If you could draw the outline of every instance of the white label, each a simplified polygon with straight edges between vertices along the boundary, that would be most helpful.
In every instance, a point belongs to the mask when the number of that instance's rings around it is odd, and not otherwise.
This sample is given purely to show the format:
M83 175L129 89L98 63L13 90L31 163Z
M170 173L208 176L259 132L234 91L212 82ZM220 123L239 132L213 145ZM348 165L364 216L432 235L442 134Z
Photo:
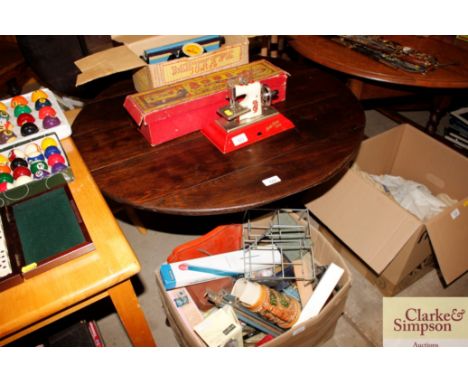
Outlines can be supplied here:
M450 213L452 214L450 214L453 220L454 220L459 217L460 213L459 209L457 209L459 208L455 209Z
M232 143L233 141L234 146L238 146L248 141L248 139L245 133L242 133L232 138Z
M281 179L277 176L276 175L269 178L263 179L262 182L265 186L270 186L277 183L281 182Z
M292 335L295 336L301 333L305 330L305 326L302 326L298 328L297 329L292 331Z

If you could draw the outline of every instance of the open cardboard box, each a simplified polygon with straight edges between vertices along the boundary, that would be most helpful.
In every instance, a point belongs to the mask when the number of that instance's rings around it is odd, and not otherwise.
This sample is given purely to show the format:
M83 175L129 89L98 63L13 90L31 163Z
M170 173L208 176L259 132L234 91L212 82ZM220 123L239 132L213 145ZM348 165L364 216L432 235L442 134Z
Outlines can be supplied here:
M361 170L375 175L388 174L400 176L426 185L434 195L444 193L458 200L458 204L447 208L437 215L427 221L423 222L400 206L392 199L380 191L354 171L349 170L339 182L322 196L307 204L308 208L376 274L395 286L401 282L434 252L445 281L450 283L463 274L468 268L468 159L410 125L401 125L363 142L356 160Z
M133 75L134 88L139 92L206 74L248 63L249 59L248 50L249 42L247 36L225 36L225 43L217 50L205 53L197 57L186 57L156 64L147 64L141 57L144 50L198 37L194 35L186 35L166 36L113 36L112 38L123 45L93 54L76 61L75 63L82 73L77 76L76 86L81 85L99 78L133 69L137 69Z
M351 283L351 274L342 257L320 232L310 224L310 219L298 219L298 215L293 213L289 214L297 221L303 221L309 226L315 263L319 265L328 265L332 262L345 270L338 284L339 289L329 299L318 315L296 325L262 346L282 347L287 346L315 346L323 343L333 336L338 319L344 310ZM213 254L227 252L242 248L242 237L236 238L241 231L240 225L231 224L227 226L221 226L199 238L175 248L169 258L170 262L183 260L177 256L188 252L209 253ZM155 273L157 283L167 318L180 345L185 346L207 346L188 324L186 318L182 317L173 301L165 289L160 274L159 267ZM265 215L256 220L252 220L254 224L264 225L272 216Z

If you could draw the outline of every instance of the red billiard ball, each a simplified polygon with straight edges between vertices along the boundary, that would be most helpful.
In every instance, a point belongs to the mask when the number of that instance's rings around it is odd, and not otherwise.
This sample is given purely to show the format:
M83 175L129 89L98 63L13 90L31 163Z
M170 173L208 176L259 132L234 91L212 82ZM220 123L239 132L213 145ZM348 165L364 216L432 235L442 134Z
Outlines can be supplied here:
M31 172L27 167L23 167L22 166L15 168L13 171L13 177L16 181L20 176L31 176Z
M54 166L54 164L59 163L65 164L65 159L62 155L58 154L53 154L48 157L47 162L50 168Z
M56 115L56 111L50 106L45 106L39 110L39 117L40 119L44 119L46 116L50 116L54 117Z
M22 125L28 122L31 123L35 121L35 119L31 114L27 113L22 113L24 114L20 114L17 119L17 125L20 126L24 126Z

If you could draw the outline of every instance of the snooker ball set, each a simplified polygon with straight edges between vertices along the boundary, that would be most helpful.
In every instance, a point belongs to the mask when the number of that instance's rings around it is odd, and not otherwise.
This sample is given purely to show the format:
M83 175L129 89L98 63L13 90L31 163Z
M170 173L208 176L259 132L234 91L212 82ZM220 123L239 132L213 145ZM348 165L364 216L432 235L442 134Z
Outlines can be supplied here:
M30 182L47 178L68 168L69 164L58 139L56 135L52 134L25 142L19 145L15 145L0 152L0 192L4 192L13 188L30 183Z
M36 136L42 135L48 132L55 132L60 140L71 135L71 128L54 94L48 89L43 88L38 90L25 94L12 97L12 98L0 101L0 149L6 145L27 140Z

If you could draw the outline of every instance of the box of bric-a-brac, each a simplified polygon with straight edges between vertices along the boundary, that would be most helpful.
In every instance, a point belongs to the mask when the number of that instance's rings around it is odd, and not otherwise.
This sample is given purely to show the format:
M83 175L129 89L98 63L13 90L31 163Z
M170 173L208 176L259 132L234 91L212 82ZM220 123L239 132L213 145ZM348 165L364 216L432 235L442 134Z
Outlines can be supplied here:
M175 248L164 263L156 271L156 278L165 311L175 335L181 345L191 346L317 346L332 338L339 317L343 313L351 283L350 272L340 255L313 225L308 210L250 210L243 222L218 227L199 238Z

